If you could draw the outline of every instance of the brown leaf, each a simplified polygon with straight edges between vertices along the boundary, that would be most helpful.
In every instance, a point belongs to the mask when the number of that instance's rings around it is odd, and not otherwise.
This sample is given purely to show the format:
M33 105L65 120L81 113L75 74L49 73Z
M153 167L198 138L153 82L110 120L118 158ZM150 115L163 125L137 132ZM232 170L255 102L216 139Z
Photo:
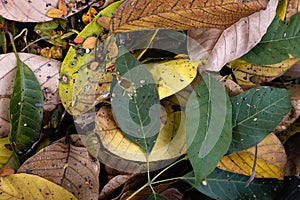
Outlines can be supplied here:
M100 166L99 162L91 158L87 150L84 146L85 140L83 136L71 135L70 138L70 144L66 143L66 137L60 140L43 149L39 152L30 158L19 168L18 172L29 172L40 176L60 185L72 193L80 199L98 199L99 191L99 180L98 178L100 170Z
M256 45L260 41L262 37L266 32L268 27L272 21L276 13L277 0L270 0L266 10L262 10L249 16L246 16L225 30L202 28L194 29L188 32L188 54L192 60L207 60L207 65L201 65L201 70L219 71L226 63L240 57L246 53Z
M96 44L97 44L98 38L96 37L89 37L87 38L86 38L82 45L83 48L86 49L91 49L95 48Z
M138 29L161 28L166 28L178 30L186 30L197 27L206 27L224 29L235 23L241 18L245 17L266 7L268 0L254 0L250 1L234 0L222 1L212 0L208 1L200 0L196 1L188 0L190 1L170 0L159 0L155 1L151 0L128 0L120 6L118 10L114 14L110 28L111 32L121 32Z
M58 5L58 9L62 11L63 12L63 16L66 16L68 13L68 8L66 4L65 0L59 0Z
M108 182L103 188L100 193L99 198L100 199L111 199L112 195L117 192L116 191L116 190L124 185L126 181L128 181L131 177L131 175L117 175Z
M0 177L2 177L10 175L15 173L15 170L11 168L4 168L0 170Z
M287 163L285 176L299 176L300 174L300 135L298 132L297 134L291 137L285 144L285 148L287 155Z
M44 96L44 110L50 111L53 110L60 101L58 93L59 71L61 63L59 61L42 57L36 55L24 53L18 53L21 59L35 74L42 88ZM2 137L8 135L9 131L9 110L8 110L10 99L13 89L13 85L15 77L16 69L16 59L13 53L0 55L0 66L6 66L1 68L0 73L0 136Z
M170 200L170 199L175 200L181 200L183 198L183 194L182 193L177 190L179 189L173 188L169 188L167 189L159 194L161 194L161 195Z

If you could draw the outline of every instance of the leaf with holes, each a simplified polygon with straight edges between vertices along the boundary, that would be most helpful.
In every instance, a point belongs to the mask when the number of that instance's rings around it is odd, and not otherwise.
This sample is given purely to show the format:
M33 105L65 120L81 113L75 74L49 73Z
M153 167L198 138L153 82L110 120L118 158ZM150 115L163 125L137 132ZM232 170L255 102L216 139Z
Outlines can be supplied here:
M231 98L232 106L232 114L233 112L232 121L233 129L232 138L232 142L228 151L228 153L232 153L254 146L264 139L271 131L273 131L283 118L291 109L290 96L290 92L285 89L273 88L265 86L265 87L254 88L247 91L243 93Z
M187 154L193 168L196 177L196 181L198 182L203 179L212 172L221 158L227 151L231 141L231 131L232 129L231 124L232 118L231 107L231 103L223 85L208 73L205 73L200 83L194 88L194 92L189 97L186 108L186 128Z
M122 46L119 48L119 54L116 63L116 69L118 74L111 86L112 106L115 115L116 121L128 139L140 145L147 155L150 153L155 143L160 127L160 103L156 83L149 71L142 65Z

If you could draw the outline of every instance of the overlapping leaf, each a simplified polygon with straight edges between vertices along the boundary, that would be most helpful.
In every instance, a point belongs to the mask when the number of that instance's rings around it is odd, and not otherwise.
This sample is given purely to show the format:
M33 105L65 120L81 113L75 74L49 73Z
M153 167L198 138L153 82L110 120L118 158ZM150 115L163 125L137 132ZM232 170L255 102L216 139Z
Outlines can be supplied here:
M254 146L264 139L265 136L275 129L275 128L283 118L291 109L290 98L290 93L288 90L268 87L264 86L266 87L254 88L249 90L241 94L231 98L232 106L232 126L233 124L232 142L228 151L228 153L232 153Z
M29 174L22 173L18 174L14 174L9 176L4 177L0 177L0 181L1 183L0 187L1 199L32 199L33 197L37 199L63 199L76 200L77 198L70 192L58 185L52 182L38 176Z
M219 71L227 62L231 61L240 57L246 53L251 49L260 41L262 37L266 32L268 27L272 21L276 13L277 0L270 0L266 9L267 10L262 10L249 16L245 17L241 19L236 23L224 30L204 28L193 29L188 32L188 49L189 55L192 60L207 60L207 64L200 67L201 71L207 69L213 71Z
M278 16L274 19L272 23L268 28L267 32L262 39L259 44L248 53L241 58L255 65L266 65L275 64L280 62L289 58L289 54L296 58L300 58L300 30L299 26L300 20L300 13L299 13L292 16L288 25L287 26L285 21L281 21Z
M255 178L275 178L281 180L283 180L285 173L285 167L287 159L284 148L282 144L276 136L272 133L267 136L266 138L257 145L257 157L255 157L255 146L248 149L232 154L223 157L218 164L218 167L223 170L229 171L234 173L241 174L249 176L252 174L252 170L254 159L256 159Z
M187 103L186 110L186 119L187 117L186 126L187 154L193 168L196 178L197 183L213 171L220 159L227 151L231 141L231 131L232 127L231 124L232 118L231 107L231 103L227 94L223 86L207 72L203 77L202 81L194 88L195 92L191 94Z
M85 141L83 136L79 137L78 135L71 135L70 140L71 144L66 143L66 138L62 138L62 139L45 148L41 151L30 158L21 166L18 172L29 172L38 175L51 181L61 186L70 191L79 199L97 199L99 192L99 182L98 178L100 170L100 166L99 162L90 157L86 148L84 147Z
M204 182L199 182L196 186L194 185L195 181L195 175L191 172L184 176L185 181L192 185L199 191L212 198L217 199L223 200L242 199L267 199L269 200L274 199L282 187L283 186L283 182L272 179L256 179L248 186L250 187L245 187L247 181L248 181L249 177L242 175L236 174L229 172L223 171L219 169L215 169L214 172L209 175Z
M144 29L155 28L165 28L179 30L185 30L197 27L206 27L224 29L238 21L240 18L245 17L253 13L266 8L267 0L248 1L244 2L235 0L223 2L217 1L180 1L166 0L162 1L140 0L129 0L124 3L117 11L114 15L111 25L111 32L121 32L144 28Z

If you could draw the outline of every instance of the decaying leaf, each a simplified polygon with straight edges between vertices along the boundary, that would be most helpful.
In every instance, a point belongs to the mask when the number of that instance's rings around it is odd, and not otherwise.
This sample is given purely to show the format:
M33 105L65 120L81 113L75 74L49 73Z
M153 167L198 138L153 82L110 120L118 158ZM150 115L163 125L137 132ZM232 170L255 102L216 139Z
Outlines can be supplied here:
M144 29L155 28L165 28L179 30L185 30L197 27L207 27L224 29L238 21L238 20L262 9L265 9L268 2L267 0L247 1L234 0L225 2L215 1L184 1L162 0L158 1L146 0L130 0L122 4L113 17L111 25L111 32L121 32L144 28Z
M300 140L300 134L298 133L293 136L286 142L284 146L285 146L287 157L287 163L285 176L297 176L297 178L300 174L300 148L299 150L300 144L299 146Z
M63 199L76 200L77 198L67 190L56 184L52 182L38 176L24 173L16 174L4 177L0 177L0 183L1 181L0 187L1 199L32 199L33 197L36 199Z
M30 158L19 168L18 173L25 172L35 174L47 179L63 187L74 194L79 199L98 199L99 189L99 182L98 178L100 170L100 165L98 161L91 158L85 146L85 139L83 136L71 135L69 139L70 144L66 143L66 138L62 138L61 140L57 141L43 149L39 152Z
M290 59L284 61L277 64L272 65L258 66L248 63L246 61L239 59L233 61L227 64L231 69L232 67L233 73L239 85L246 87L251 87L258 85L265 82L269 82L274 79L280 76L295 64L297 63L299 59L294 58L290 58Z
M26 1L10 0L6 0L1 2L0 5L0 15L7 19L22 22L41 22L48 21L52 20L51 16L47 16L47 12L52 9L54 8L58 8L58 2L61 0L34 0ZM76 7L69 7L70 11L66 17L74 14L85 8L86 8L87 4L86 4L78 8ZM74 1L71 0L65 0L63 1L67 4L68 4ZM63 16L65 11L61 11L62 15L60 16ZM85 1L87 2L91 3L91 1Z
M220 169L232 172L249 176L251 176L254 159L256 159L255 178L275 178L281 180L283 180L285 173L285 167L287 159L283 145L275 135L275 134L271 133L262 141L257 145L258 150L257 157L254 156L255 152L255 147L250 148L236 153L225 156L219 161L218 166Z
M207 64L202 66L201 66L200 70L205 70L218 71L228 62L240 57L246 53L255 46L266 32L268 27L272 21L276 13L277 0L270 0L266 10L263 10L241 19L236 23L224 30L202 28L190 30L188 34L188 49L189 55L192 60L207 60Z
M124 185L132 176L133 175L118 175L109 180L109 181L103 188L100 193L99 198L100 199L110 199L116 191L116 190Z
M39 106L44 106L44 110L48 110L49 111L53 110L60 101L58 94L58 77L60 62L52 59L48 59L37 55L22 53L18 53L21 59L35 74L41 86L43 92L44 98L44 104ZM9 131L9 111L8 109L11 96L13 89L13 83L15 78L16 68L16 59L13 53L6 54L0 55L0 66L6 66L1 68L0 73L0 134L2 137L8 135Z

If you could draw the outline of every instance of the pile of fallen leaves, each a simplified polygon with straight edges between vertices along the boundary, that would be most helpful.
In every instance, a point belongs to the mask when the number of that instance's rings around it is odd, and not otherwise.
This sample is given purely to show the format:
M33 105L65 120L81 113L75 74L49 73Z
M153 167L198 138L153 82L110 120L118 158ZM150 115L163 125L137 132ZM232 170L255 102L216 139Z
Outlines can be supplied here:
M300 99L299 92L300 26L299 1L291 0L216 1L212 0L178 1L126 0L33 0L27 1L5 0L0 3L0 52L0 193L2 198L23 199L39 198L72 199L234 199L296 199L299 195L299 131Z

